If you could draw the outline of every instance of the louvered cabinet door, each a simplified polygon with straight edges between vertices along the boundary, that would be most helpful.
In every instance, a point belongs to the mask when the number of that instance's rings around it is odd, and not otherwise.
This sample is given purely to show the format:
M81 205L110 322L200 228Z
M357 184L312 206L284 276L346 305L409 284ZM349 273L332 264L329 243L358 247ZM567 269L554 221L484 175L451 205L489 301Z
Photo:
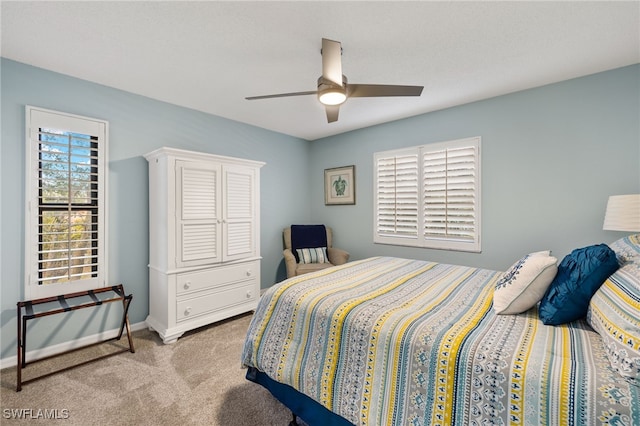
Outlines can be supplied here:
M222 167L223 179L223 236L223 261L228 261L251 257L256 255L256 242L257 222L256 201L258 196L256 186L256 169L240 166L226 165Z
M222 254L221 179L221 165L209 162L176 161L176 198L177 266L182 267L202 265L222 262Z

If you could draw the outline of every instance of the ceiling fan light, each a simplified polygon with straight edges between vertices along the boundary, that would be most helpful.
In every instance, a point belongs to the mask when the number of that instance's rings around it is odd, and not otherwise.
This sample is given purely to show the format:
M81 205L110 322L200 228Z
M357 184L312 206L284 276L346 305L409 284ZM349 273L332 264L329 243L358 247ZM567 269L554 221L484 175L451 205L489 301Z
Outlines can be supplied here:
M346 99L346 95L343 90L335 89L330 89L319 94L318 98L320 102L325 105L338 105L343 103Z
M347 99L347 79L343 74L342 79L342 86L328 80L321 76L318 80L317 92L319 101L324 105L333 106L342 104Z

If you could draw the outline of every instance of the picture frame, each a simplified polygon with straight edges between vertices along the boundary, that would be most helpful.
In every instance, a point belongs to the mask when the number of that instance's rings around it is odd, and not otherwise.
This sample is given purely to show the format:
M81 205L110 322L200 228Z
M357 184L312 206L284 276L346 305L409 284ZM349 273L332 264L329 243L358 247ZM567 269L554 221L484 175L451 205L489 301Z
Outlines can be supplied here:
M347 166L325 169L324 171L325 193L325 205L355 205L355 165L351 165Z

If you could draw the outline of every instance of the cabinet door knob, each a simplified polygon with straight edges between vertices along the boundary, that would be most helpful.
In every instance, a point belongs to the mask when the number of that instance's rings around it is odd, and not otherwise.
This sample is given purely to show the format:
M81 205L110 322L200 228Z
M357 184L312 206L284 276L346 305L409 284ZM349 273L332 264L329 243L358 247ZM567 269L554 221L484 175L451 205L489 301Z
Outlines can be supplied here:
M185 316L191 315L190 314L192 310L192 308L191 307L187 307L184 312Z
M185 290L189 289L191 287L191 283L192 282L188 281L186 282L185 282L183 287L184 287Z

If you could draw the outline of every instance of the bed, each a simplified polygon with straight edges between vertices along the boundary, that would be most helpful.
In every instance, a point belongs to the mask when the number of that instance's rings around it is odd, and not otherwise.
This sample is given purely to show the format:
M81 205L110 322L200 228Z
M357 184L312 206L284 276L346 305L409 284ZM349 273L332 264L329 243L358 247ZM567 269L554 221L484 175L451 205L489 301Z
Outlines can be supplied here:
M522 277L529 260L519 262L521 267L504 272L418 260L384 257L372 257L286 280L268 289L261 299L248 330L242 356L248 379L265 387L309 425L451 425L515 424L532 425L640 425L640 234L610 244L616 260L616 271L602 280L583 303L587 311L581 318L559 325L545 325L539 314L566 261L548 268L543 300L528 293L530 308L515 314L495 311L494 300L506 280ZM570 293L558 312L564 316L567 304L578 296ZM545 275L538 272L534 281ZM594 277L591 271L583 276Z

